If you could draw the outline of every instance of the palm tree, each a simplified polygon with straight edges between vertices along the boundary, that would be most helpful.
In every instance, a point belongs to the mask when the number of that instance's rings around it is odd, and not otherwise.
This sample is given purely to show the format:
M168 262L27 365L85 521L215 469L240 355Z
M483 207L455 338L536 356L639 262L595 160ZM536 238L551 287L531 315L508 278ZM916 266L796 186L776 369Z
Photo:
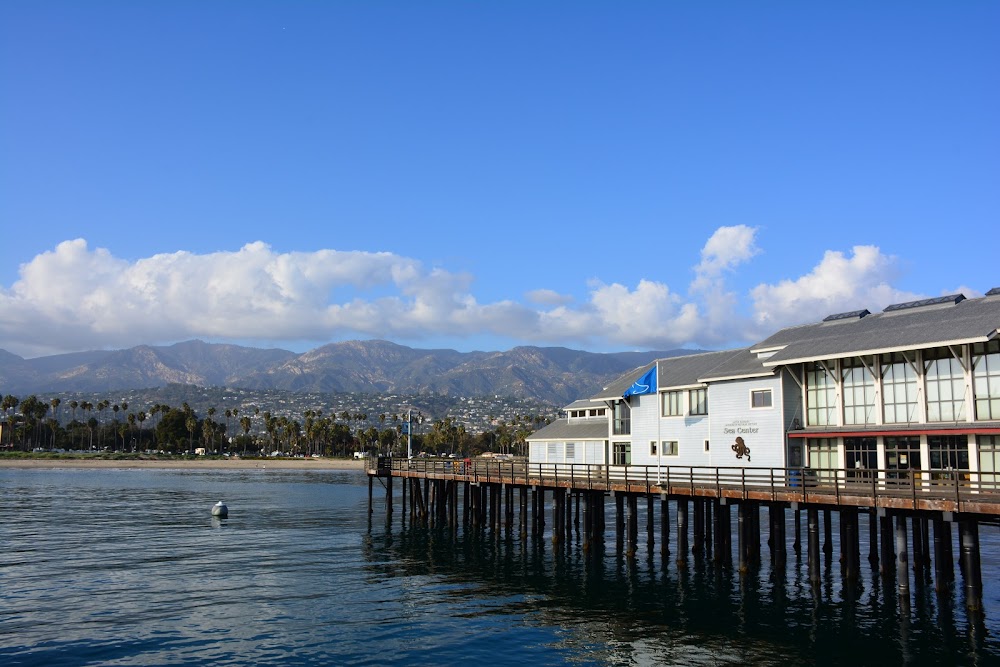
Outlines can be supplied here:
M147 415L145 411L140 411L136 416L139 423L139 442L141 446L143 439L143 422L147 419Z
M197 419L193 412L189 411L185 420L185 425L189 433L189 454L193 453L193 439L198 423Z

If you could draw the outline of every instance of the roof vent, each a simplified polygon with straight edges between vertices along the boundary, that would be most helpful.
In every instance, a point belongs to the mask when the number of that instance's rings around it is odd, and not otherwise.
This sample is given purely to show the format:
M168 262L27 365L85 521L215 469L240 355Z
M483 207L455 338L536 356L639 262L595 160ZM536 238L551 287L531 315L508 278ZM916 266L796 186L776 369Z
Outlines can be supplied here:
M1000 295L1000 287L994 287L987 292L985 296L993 296Z
M890 305L885 308L883 312L890 312L910 309L928 306L959 303L967 298L962 294L954 294L945 296L908 302Z
M822 322L828 322L863 318L868 315L871 314L869 310L864 309L862 310L858 310L842 313L830 315L824 318Z

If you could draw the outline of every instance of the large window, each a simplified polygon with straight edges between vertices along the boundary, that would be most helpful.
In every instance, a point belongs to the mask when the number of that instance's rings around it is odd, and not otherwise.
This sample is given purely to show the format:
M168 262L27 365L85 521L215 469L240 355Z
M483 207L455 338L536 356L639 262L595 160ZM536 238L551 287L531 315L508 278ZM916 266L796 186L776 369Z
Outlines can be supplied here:
M842 368L844 415L844 425L868 425L876 423L876 402L875 379L871 369L873 362L873 358L855 358L844 360Z
M836 425L836 377L824 364L816 363L806 368L806 394L807 406L806 411L807 425L814 426Z
M980 481L983 488L993 490L1000 489L1000 436L990 435L977 435L977 446L979 459Z
M911 360L901 353L886 354L881 356L883 393L883 415L885 423L911 423L917 421L917 379L915 367Z
M977 343L972 346L973 381L975 402L975 420L1000 420L1000 340L995 340L988 343Z
M815 471L816 479L822 481L829 481L833 479L839 466L837 445L835 439L821 438L809 438L807 444L808 466Z
M613 460L613 465L631 465L631 442L612 442Z
M958 421L965 420L966 392L964 370L960 361L949 348L940 348L926 352L924 360L926 393L927 399L927 422Z
M683 416L683 395L681 391L668 391L663 394L663 416Z
M707 392L707 388L690 389L688 393L689 399L689 413L692 415L703 416L708 414Z
M613 435L628 435L631 433L630 426L630 406L625 400L621 400L614 403Z
M930 461L930 470L935 471L969 470L969 448L967 435L928 435L928 446ZM948 480L954 479L949 475L932 472L932 478Z
M878 469L877 452L877 442L875 437L849 437L844 439L845 453L845 464L848 470L848 477L861 480L870 479L870 471Z

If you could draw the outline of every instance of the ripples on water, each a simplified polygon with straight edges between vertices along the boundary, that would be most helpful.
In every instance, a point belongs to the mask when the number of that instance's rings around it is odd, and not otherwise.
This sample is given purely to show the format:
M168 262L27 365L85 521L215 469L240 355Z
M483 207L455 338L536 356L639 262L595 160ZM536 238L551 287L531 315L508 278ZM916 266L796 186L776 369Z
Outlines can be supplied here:
M838 563L831 563L818 590L808 585L804 565L791 551L785 572L773 572L766 561L760 571L744 578L691 560L686 568L641 547L636 560L618 558L612 537L602 558L584 556L578 545L555 549L549 538L523 541L481 532L404 526L400 508L387 525L377 485L375 513L368 519L366 476L354 471L0 470L0 665L103 665L486 664L587 665L992 664L1000 659L998 586L997 528L982 526L986 618L971 624L962 606L960 574L954 588L939 596L930 585L915 586L910 614L900 614L894 592L884 596L884 581L867 575L854 591L841 587ZM230 507L229 519L212 518L209 508L220 499Z

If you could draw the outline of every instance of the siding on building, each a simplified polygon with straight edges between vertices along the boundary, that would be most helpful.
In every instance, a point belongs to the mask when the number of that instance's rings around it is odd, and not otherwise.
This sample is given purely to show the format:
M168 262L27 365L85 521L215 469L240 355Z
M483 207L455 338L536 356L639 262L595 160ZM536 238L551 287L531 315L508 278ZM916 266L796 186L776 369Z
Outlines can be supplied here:
M712 417L710 435L711 447L715 454L712 465L731 467L785 467L785 436L782 383L780 377L774 376L714 383L709 387L709 412ZM772 408L751 408L751 392L756 390L770 390L772 394ZM750 457L737 458L733 448L737 437L742 438L744 443L750 450Z

